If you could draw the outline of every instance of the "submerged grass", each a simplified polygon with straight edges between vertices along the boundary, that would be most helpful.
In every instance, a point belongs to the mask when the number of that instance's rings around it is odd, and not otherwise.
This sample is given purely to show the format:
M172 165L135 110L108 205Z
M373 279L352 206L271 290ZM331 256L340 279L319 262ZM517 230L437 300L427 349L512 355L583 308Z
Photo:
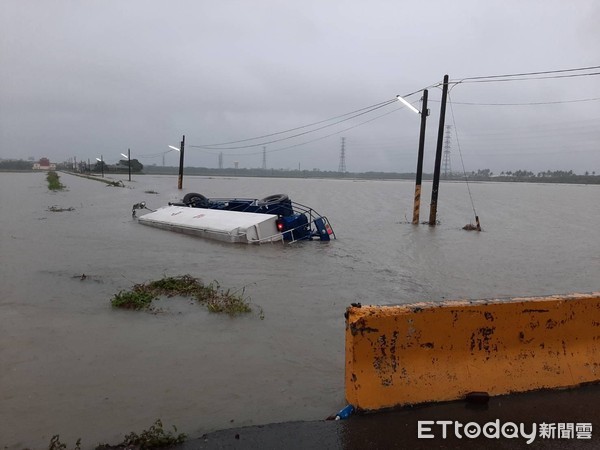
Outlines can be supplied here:
M163 428L162 420L158 419L154 423L148 430L144 430L139 434L132 432L126 435L123 442L115 445L101 444L95 447L95 450L143 450L170 447L185 442L187 435L184 433L175 434L171 431ZM50 441L49 450L67 450L67 444L61 442L59 435L54 435ZM81 438L76 443L74 450L81 450ZM177 433L177 428L173 426L174 433Z
M65 187L60 181L59 178L60 178L58 174L54 171L49 171L46 178L48 183L48 188L55 191L57 190L61 190L65 189L66 185Z
M201 304L205 305L210 312L225 313L233 316L252 311L247 299L243 297L244 291L240 294L233 293L229 290L224 291L216 281L205 286L199 279L187 274L182 276L168 277L142 284L135 284L131 291L121 291L111 299L112 306L126 309L143 310L148 310L152 308L152 301L160 296L172 297L176 296L191 297Z

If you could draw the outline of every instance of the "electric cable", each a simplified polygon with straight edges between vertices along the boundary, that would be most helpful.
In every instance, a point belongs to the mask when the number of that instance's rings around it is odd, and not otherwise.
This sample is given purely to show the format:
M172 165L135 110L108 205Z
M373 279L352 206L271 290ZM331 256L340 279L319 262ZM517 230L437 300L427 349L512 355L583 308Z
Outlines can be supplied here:
M458 133L456 125L455 117L452 105L452 102L448 94L448 103L449 103L454 127L457 144L458 149L464 176L471 204L475 218L479 217L478 216L475 207L467 175L461 150L460 141L458 137Z
M256 147L279 142L301 136L327 128L338 124L374 111L397 102L397 100L393 99L379 104L366 110L362 109L357 111L362 111L351 116L337 121L330 124L282 138L268 141L264 141L256 144L237 146L221 147L226 144L210 145L188 145L188 147L218 150L239 149ZM274 133L263 137L273 136L290 132L290 130ZM245 142L258 139L260 137L241 140L236 142ZM297 130L309 127L315 124L295 128L292 130ZM328 119L317 123L319 124L329 121L333 119ZM349 113L338 117L338 118L346 116L354 113Z
M202 144L193 146L198 148L218 146L227 145L251 141L253 140L262 139L299 130L305 128L317 125L334 120L378 106L383 105L389 104L395 102L395 99L393 100L390 99L383 102L366 107L350 112L309 124L305 125L282 131L272 133L260 136L233 141L218 143L206 144Z
M552 74L560 73L581 71L588 70L593 70L600 69L600 66L590 66L586 67L555 70L547 71L531 72L517 73L513 74L493 75L488 76L466 77L461 79L460 81L488 79L500 78L517 77ZM458 80L450 80L453 82L457 82Z
M594 97L596 98L591 98L571 100L552 101L544 102L535 102L513 103L489 103L467 102L454 102L455 105L465 105L488 106L519 106L542 105L564 104L571 103L588 102L600 100L600 97ZM432 100L432 102L440 102L440 100Z

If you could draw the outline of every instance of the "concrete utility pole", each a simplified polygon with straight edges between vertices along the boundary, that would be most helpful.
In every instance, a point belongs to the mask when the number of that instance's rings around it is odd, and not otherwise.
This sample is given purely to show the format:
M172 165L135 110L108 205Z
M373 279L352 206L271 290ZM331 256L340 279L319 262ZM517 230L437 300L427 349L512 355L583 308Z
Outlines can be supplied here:
M131 163L130 150L128 147L128 154L127 152L128 162L128 181L131 182Z
M424 146L426 126L426 119L428 115L427 100L428 102L428 91L426 88L423 92L421 114L420 136L419 139L418 156L416 178L415 193L414 198L413 219L412 224L419 224L420 208L421 187L422 179L422 173L424 153Z
M178 184L178 188L180 191L183 187L183 178L184 156L185 135L184 134L181 142L180 145L180 156L179 171Z
M448 87L448 75L444 76L442 95L440 114L438 133L435 162L434 175L430 208L429 225L434 227L436 224L437 206L439 185L442 153L442 147L444 134L445 116Z

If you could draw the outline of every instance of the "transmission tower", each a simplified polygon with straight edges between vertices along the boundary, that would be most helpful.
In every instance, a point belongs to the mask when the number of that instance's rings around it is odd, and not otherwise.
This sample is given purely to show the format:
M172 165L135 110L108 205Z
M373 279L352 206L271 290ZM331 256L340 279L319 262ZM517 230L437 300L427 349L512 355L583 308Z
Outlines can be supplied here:
M263 147L262 160L262 169L265 170L267 169L266 158L266 147Z
M451 139L452 125L446 125L446 132L444 142L443 162L443 167L444 177L447 178L449 173L451 175L451 161L450 157L451 153Z
M222 169L223 167L223 152L220 152L219 154L218 161L219 169Z
M343 173L347 172L346 171L345 152L345 137L341 137L341 143L340 158L338 172Z

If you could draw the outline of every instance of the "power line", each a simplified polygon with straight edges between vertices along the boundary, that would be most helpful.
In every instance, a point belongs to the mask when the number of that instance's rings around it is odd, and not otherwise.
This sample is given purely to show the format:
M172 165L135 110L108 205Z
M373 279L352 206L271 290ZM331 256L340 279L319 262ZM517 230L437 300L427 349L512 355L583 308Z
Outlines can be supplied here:
M327 119L282 131L240 140L219 143L199 145L189 145L188 147L205 150L228 150L252 148L268 144L280 142L302 136L325 129L363 115L368 114L396 102L396 98ZM450 81L456 85L462 83L517 81L540 79L563 78L600 75L600 72L579 74L557 75L572 72L600 69L600 65L587 67L537 72L529 72L499 75L493 75L482 77L471 77ZM294 148L312 143L360 126L392 113L403 108L398 108L347 128L313 139L297 144L268 151L269 153ZM223 147L223 146L273 137L312 127L332 121L336 122L289 136L247 145ZM473 104L485 106L508 106L565 103L600 100L600 98L594 98L556 102L532 102L520 104ZM443 83L437 83L401 96L406 98L432 87L439 86ZM248 153L228 154L234 156L244 156L258 154L260 152ZM538 75L552 75L540 77Z
M301 126L286 130L260 136L234 141L213 144L191 145L189 147L213 149L216 147L226 149L234 149L252 147L275 142L295 137L325 128L359 116L368 113L396 102L396 99L391 99L386 101L350 112L317 122ZM353 114L357 114L329 125L292 136L273 141L260 143L246 146L232 147L223 147L221 146L267 138L292 132L302 129L318 125L348 116Z
M560 73L600 69L600 66L590 66L588 67L574 68L566 69L545 71L533 72L516 73L512 74L496 75L485 76L469 77L463 78L460 80L451 80L451 82L473 80L489 79L500 78L517 77L537 75L553 74Z
M489 103L467 102L453 102L454 105L466 105L489 106L519 106L542 105L560 104L586 102L595 101L600 100L600 96L595 98L591 98L571 100L554 101L542 102L535 102L513 103ZM434 102L439 102L439 100L431 100Z
M406 108L403 106L393 110L377 116L373 118L354 125L320 137L307 141L285 147L280 148L272 150L268 150L267 153L270 153L282 151L302 146L325 139L330 137L344 132L358 127L370 122L374 121L380 118L388 115L397 111ZM259 154L262 152L254 152L252 153L239 153L227 154L230 156L246 156Z
M246 139L212 144L190 145L188 147L204 149L222 150L239 149L256 147L267 144L279 142L297 137L321 130L377 110L384 107L397 102L397 98L392 99L337 116L310 124L301 126L286 130ZM301 133L272 141L262 142L255 144L242 146L222 147L226 145L251 141L275 136L291 132L310 127L342 118L347 116L351 116L331 124ZM426 89L436 86L437 85L431 85L403 95L402 98L408 98Z
M457 84L470 83L481 83L504 82L522 81L537 80L552 79L571 78L587 76L593 76L600 75L600 72L596 72L592 73L564 75L534 77L510 78L479 79L465 80L453 82Z

